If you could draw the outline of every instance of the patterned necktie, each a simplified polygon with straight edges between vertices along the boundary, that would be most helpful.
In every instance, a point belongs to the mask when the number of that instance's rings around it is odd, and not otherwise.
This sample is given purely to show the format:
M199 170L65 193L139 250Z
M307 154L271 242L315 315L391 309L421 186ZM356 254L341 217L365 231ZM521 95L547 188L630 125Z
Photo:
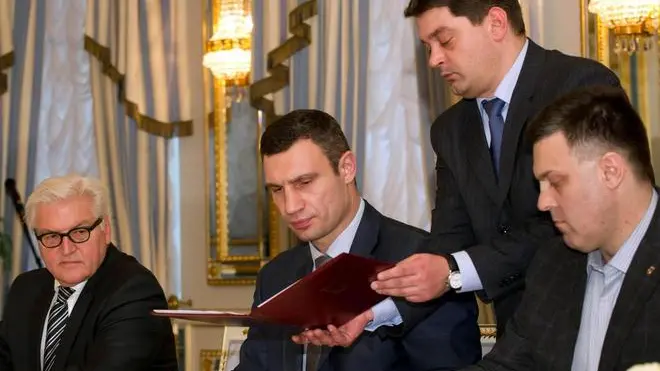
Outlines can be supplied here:
M67 299L74 293L74 289L67 287L59 286L56 301L52 308L50 309L48 317L46 340L44 350L43 371L51 371L53 368L57 349L59 345L61 336L66 326L69 317L68 312Z
M319 346L309 343L306 347L306 364L305 371L317 371L320 358L322 352L323 346ZM323 254L315 259L315 269L317 269L332 259L327 255Z
M505 103L504 101L498 98L493 98L495 99L481 102L488 116L489 122L489 126L491 137L491 141L490 152L496 177L499 177L499 171L501 148L504 125L504 121L502 113Z

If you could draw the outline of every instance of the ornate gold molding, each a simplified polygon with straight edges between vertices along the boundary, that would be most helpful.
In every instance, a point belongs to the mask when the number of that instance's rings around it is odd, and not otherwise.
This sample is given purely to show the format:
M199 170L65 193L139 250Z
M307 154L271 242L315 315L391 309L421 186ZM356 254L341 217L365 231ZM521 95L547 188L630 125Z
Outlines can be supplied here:
M200 349L200 369L203 371L208 371L223 370L224 368L222 363L224 358L226 358L226 352L221 350L211 349Z
M124 79L124 75L120 73L116 66L112 65L110 49L98 43L97 41L86 35L84 41L85 50L102 64L104 74L113 81L117 85L121 102L124 106L126 115L132 118L136 123L139 129L147 132L151 134L167 138L191 136L193 133L193 122L190 120L167 122L160 121L141 113L138 105L134 102L127 100L125 96Z
M497 331L496 329L496 325L492 324L480 324L479 326L480 330L480 334L481 338L496 338Z
M12 51L0 56L0 95L4 94L8 89L8 82L7 75L1 71L9 68L9 67L13 66L14 62L14 52Z
M250 101L252 106L264 113L266 126L275 121L279 116L275 113L274 101L265 97L269 94L275 93L285 87L289 84L289 67L283 63L289 59L299 51L311 44L311 27L304 22L317 14L317 0L310 0L298 6L289 13L289 32L293 35L281 45L269 52L267 56L267 71L270 75L250 85Z

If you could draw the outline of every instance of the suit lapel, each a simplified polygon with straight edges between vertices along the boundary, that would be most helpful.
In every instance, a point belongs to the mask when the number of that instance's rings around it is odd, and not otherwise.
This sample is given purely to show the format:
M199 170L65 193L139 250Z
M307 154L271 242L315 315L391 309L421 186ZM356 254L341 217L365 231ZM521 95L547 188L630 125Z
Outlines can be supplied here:
M572 365L574 350L578 334L581 321L583 304L587 281L586 268L587 260L585 254L575 253L575 258L566 263L566 269L558 274L564 277L563 285L568 292L564 305L569 307L560 315L554 328L559 329L562 334L560 341L555 341L556 351L552 352L558 356L555 359L556 364L549 368L555 370L570 370ZM548 336L556 336L552 334Z
M64 368L75 339L82 324L83 320L87 313L90 304L93 298L93 287L90 288L91 280L85 286L76 302L73 310L62 335L57 351L57 355L55 359L55 363L53 367L53 371L64 370Z
M380 215L368 202L364 201L365 205L364 211L350 249L350 253L353 254L366 257L373 257L372 253L378 241L378 235L380 223Z
M351 245L350 252L352 254L367 257L373 257L372 252L378 241L378 234L380 223L380 214L368 203L364 200L365 204L364 212L361 219L355 236ZM327 361L332 349L331 347L323 347L319 362L319 368L320 370L326 361Z
M298 371L302 370L303 353L304 349L302 345L298 345L291 340L291 336L298 332L295 330L290 331L286 330L284 332L283 347L282 351L283 351L284 364L287 370ZM293 248L301 250L297 255L296 263L291 271L293 275L289 276L285 283L284 288L301 278L312 272L313 267L311 254L307 243L305 243Z
M41 343L45 324L47 316L54 294L54 280L51 275L45 273L44 278L37 289L39 292L36 300L33 304L30 310L30 316L33 320L29 322L28 338L30 370L36 371L41 370Z
M500 206L506 198L511 182L521 133L532 113L533 109L533 97L536 87L537 76L544 61L544 51L538 46L529 39L527 53L512 96L504 127L500 165L499 190L497 199Z
M497 180L494 171L490 154L484 133L483 121L479 109L475 100L464 100L460 103L464 105L462 114L463 130L463 143L466 143L464 150L464 155L474 168L474 172L485 186L486 193L490 196L493 201L497 202L498 198Z
M106 276L109 267L113 265L120 255L119 251L114 245L110 244L107 249L106 255L103 262L94 274L89 278L75 304L63 333L57 350L57 354L53 368L53 371L62 371L66 365L66 361L69 357L73 344L87 314L89 307L93 300L97 284L108 278Z
M660 273L658 269L660 265L660 207L655 213L646 235L640 244L627 271L610 320L602 349L599 370L614 370L627 337L634 324L639 318L649 298L657 288L660 280Z

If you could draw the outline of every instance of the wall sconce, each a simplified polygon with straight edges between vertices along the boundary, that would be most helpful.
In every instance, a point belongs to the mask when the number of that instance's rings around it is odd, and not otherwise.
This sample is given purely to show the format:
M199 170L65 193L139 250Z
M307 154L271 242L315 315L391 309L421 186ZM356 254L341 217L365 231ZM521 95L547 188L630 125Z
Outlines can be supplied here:
M249 1L241 0L220 0L219 13L216 19L216 25L214 33L207 43L207 51L203 58L203 66L211 70L214 77L224 82L224 87L229 88L228 93L227 107L231 105L232 101L240 101L244 96L249 85L251 66L251 41L253 25L249 7Z
M632 54L639 50L648 50L651 46L655 35L657 35L660 22L660 0L591 0L588 7L589 11L597 15L605 25L614 31L616 45L615 52L625 52Z

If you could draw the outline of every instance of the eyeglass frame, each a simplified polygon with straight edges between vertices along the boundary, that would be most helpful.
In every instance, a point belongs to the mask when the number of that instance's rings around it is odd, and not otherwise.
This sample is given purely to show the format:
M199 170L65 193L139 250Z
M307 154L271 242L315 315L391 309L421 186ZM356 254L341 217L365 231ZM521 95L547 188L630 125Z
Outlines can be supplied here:
M44 248L52 249L57 248L61 246L63 242L65 237L69 239L73 243L78 244L87 242L90 239L92 231L98 227L102 223L104 219L103 217L99 217L94 223L89 226L85 226L77 227L71 229L65 233L52 231L47 232L37 235L35 229L35 237ZM59 244L52 246L48 246L43 243L43 238L49 235L57 235L60 239ZM83 230L87 232L87 237L82 240L75 240L71 237L71 233L78 231L83 231Z

